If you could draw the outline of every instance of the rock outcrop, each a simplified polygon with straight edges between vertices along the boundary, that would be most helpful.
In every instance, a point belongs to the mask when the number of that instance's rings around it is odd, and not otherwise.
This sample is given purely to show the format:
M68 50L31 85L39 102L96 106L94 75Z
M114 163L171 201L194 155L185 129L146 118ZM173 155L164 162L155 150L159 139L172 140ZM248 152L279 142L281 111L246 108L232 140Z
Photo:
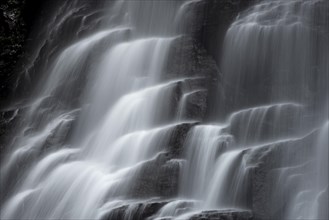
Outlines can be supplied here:
M135 202L137 203L132 202L131 204L127 205L123 205L113 209L108 213L104 215L101 219L104 220L121 220L128 219L141 220L145 220L152 219L152 216L158 212L164 205L168 203L168 201L158 201L154 200L156 201Z
M253 216L251 212L249 211L230 210L224 211L226 210L222 211L212 210L214 211L204 211L191 217L189 220L253 220Z

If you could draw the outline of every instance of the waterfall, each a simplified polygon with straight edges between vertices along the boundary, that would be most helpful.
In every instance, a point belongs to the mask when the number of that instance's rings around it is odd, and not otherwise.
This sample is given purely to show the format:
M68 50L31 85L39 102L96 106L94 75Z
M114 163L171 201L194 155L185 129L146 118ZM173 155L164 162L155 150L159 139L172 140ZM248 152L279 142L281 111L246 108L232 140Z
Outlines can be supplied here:
M245 16L239 17L231 26L227 32L224 44L224 57L222 63L225 85L224 92L231 95L232 105L240 108L241 105L254 105L260 102L294 102L304 104L306 103L315 106L321 111L329 107L322 100L327 99L326 86L327 70L328 53L326 49L328 45L327 36L328 29L326 19L327 4L323 1L312 0L300 1L282 1L263 1L247 11Z
M301 137L315 129L321 133L322 128L328 119L328 61L328 38L328 23L325 18L328 5L325 1L282 1L263 1L248 10L233 23L227 32L224 44L224 57L222 62L225 85L224 92L231 95L231 109L238 109L245 106L265 103L290 102L297 104L290 111L285 104L273 113L260 111L269 115L268 119L256 111L244 112L250 116L246 117L241 114L241 120L233 116L233 133L238 142L251 146L263 141L264 135L271 141ZM298 151L298 155L305 160L295 164L293 157L287 149L283 155L279 154L275 157L278 162L276 173L273 178L279 180L273 184L275 190L279 195L270 195L268 208L282 210L277 213L269 211L265 214L272 218L289 219L324 219L328 217L312 207L316 202L318 195L328 187L328 181L319 176L328 174L328 166L318 173L319 165L314 165L314 161L328 161L328 157L317 155L319 143L318 136L314 135L313 140L308 144L301 142ZM313 185L309 182L310 178L321 179L322 187ZM321 144L323 153L327 152L328 142L322 139ZM328 205L328 201L322 200L321 205ZM283 130L286 137L281 136ZM271 128L267 129L267 122ZM285 204L285 208L283 207L280 203ZM304 109L300 112L300 106ZM288 141L287 146L291 145Z
M327 130L328 110L328 61L328 24L325 20L328 6L324 1L279 1L262 1L240 15L227 31L224 43L223 58L221 62L223 73L221 93L224 94L220 106L227 113L226 120L207 125L197 125L190 130L184 145L186 160L181 177L180 200L168 204L158 216L174 216L178 219L192 219L198 213L203 213L206 219L212 217L206 210L238 210L252 209L257 219L325 219L329 216L324 207L328 205L328 175L328 139L322 135ZM258 183L258 172L263 173L262 182ZM181 214L182 205L186 214Z
M145 165L159 158L159 153L164 152L172 131L182 122L175 122L170 114L174 106L170 105L173 94L183 78L163 80L160 75L164 72L170 46L180 34L172 26L172 20L181 3L174 1L148 2L118 1L108 7L119 10L114 24L115 17L106 17L100 30L64 48L47 71L49 75L40 83L24 114L26 119L9 155L1 170L3 186L9 189L6 202L2 208L1 219L96 219L106 212L101 208L109 202L128 199L131 188L129 184ZM68 140L65 136L69 131L71 134ZM146 17L139 18L140 13ZM14 176L15 171L20 175Z
M59 4L54 18L50 20L27 68L25 78L33 79L33 74L40 76L30 95L15 113L21 115L1 165L1 219L99 219L106 220L159 219L286 219L328 219L328 74L329 46L328 5L325 0L262 0L239 14L226 32L221 60L215 62L198 41L202 31L202 12L217 2L200 0L167 1L117 0L102 4L79 1ZM211 115L210 103L217 103L222 115Z

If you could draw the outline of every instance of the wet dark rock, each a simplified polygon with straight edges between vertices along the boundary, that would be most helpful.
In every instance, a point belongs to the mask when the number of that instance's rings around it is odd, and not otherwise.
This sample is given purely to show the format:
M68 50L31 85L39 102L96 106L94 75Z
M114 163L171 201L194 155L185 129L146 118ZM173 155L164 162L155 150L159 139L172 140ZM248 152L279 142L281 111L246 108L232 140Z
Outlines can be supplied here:
M223 42L226 32L230 25L236 18L240 14L244 13L245 10L259 0L206 0L206 5L204 9L204 15L201 29L198 33L197 38L198 42L203 46L211 57L218 63L221 59L222 47Z
M170 197L175 196L178 194L180 170L182 161L173 159L168 161L160 168L158 177L157 182L157 189L160 193L161 196L166 197Z
M188 77L197 77L210 78L214 79L218 78L218 69L216 63L213 59L201 45L194 39L190 37L186 36L187 37L181 37L175 40L169 51L168 57L173 58L168 60L166 71L168 73L163 76L166 77L181 77L179 78Z
M170 198L177 195L178 191L179 177L179 172L183 162L181 158L183 150L183 145L188 132L196 123L185 123L176 126L173 130L167 147L165 147L166 152L159 153L155 158L141 165L141 166L136 173L129 182L134 183L129 186L129 195L134 198L154 197L158 196L166 198Z
M0 57L0 105L7 105L11 100L9 99L14 99L13 93L17 85L17 79L19 78L20 72L24 67L24 60L27 60L30 55L27 51L27 45L31 41L30 37L36 23L40 22L37 17L42 16L41 23L46 20L43 8L45 1L41 0L5 0L0 2L0 46L1 50ZM48 5L52 5L51 1L47 1Z
M179 161L172 160L170 153L159 153L156 158L143 164L132 179L131 182L132 183L129 187L129 195L134 198L139 198L152 197L161 196L159 197L169 198L177 195L178 191L178 184L180 164Z
M133 203L129 205L124 205L114 209L101 218L103 220L123 220L128 218L124 218L128 216L131 217L128 219L141 220L145 220L150 219L150 217L157 213L162 207L168 203L167 201L144 201L146 202L134 203Z
M6 103L9 95L12 91L12 87L15 80L14 74L13 72L19 60L23 54L23 48L25 37L26 32L23 18L22 13L24 6L24 1L12 0L2 1L0 5L0 51L0 83L0 107Z
M185 114L191 119L197 120L206 118L207 113L212 110L213 102L211 102L212 98L218 90L220 75L216 63L203 47L194 39L190 37L181 37L175 40L169 52L169 58L165 73L163 76L166 79L180 79L184 79L181 83L180 88L181 94L183 94L198 90L204 90L208 92L207 96L203 96L199 95L194 97L193 104L198 103L198 107L194 108L189 108Z
M189 220L253 220L253 215L251 211L230 210L225 211L219 210L215 210L211 211L204 211L191 217Z
M186 97L185 110L184 108L183 113L186 112L185 117L187 120L198 120L202 121L203 118L205 118L206 110L207 112L207 107L208 91L204 90L200 90L190 94Z
M175 118L179 117L181 120L194 121L202 121L206 118L206 114L208 109L208 92L207 83L209 80L209 78L191 78L178 83L176 89L173 94L172 99L172 106L173 106L172 110L171 115L175 116Z
M197 124L199 123L195 122L193 123L186 123L176 126L171 135L167 148L166 148L171 155L171 158L181 158L182 154L184 149L183 148L184 143L187 136L187 134L191 128Z
M4 156L4 152L7 150L7 146L10 140L9 139L10 134L13 132L17 123L21 118L21 116L20 109L16 109L12 110L6 110L0 111L0 159Z
M16 110L5 110L0 112L0 125L5 127L11 125L15 120L16 122L19 116L20 110L18 109L14 109ZM6 131L6 129L4 128L0 130L0 138Z
M312 177L307 181L298 178L302 178L306 170L310 170L313 162L308 160L313 157L312 156L316 140L317 140L317 131L299 139L293 139L266 145L255 149L249 149L249 155L246 160L247 166L251 168L251 186L250 190L252 209L256 219L282 219L288 212L288 204L292 202L291 199L298 194L298 190L302 189L308 185L312 185ZM276 189L279 186L286 186L280 188L281 190Z

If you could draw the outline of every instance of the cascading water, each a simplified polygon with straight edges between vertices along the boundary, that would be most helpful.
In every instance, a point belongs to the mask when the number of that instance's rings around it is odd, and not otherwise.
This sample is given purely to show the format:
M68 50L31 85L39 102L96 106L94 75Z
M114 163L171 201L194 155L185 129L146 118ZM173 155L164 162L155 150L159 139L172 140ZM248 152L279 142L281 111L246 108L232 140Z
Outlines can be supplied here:
M203 103L209 102L212 83L218 69L207 69L207 74L200 73L204 51L193 51L195 32L194 7L204 7L203 0L171 1L139 1L119 0L105 3L107 10L94 11L82 16L84 5L75 0L71 5L64 3L54 20L48 26L50 34L46 34L43 49L37 49L36 56L29 68L40 65L44 75L32 96L22 109L23 118L1 165L1 219L186 219L221 218L262 219L327 219L328 193L328 40L328 4L323 0L298 0L294 1L272 0L261 1L238 17L227 31L224 43L223 58L220 63L223 72L217 86L220 94L212 95L218 100L224 122L216 119L206 124ZM79 24L69 44L56 45L54 37L56 31L70 27L70 16ZM195 55L197 61L185 64L174 60L189 61ZM183 65L189 66L189 72L181 73ZM186 47L185 41L193 42ZM205 65L213 64L208 59ZM193 50L189 54L183 50ZM61 13L66 15L59 19ZM212 82L207 84L208 77Z
M28 107L25 114L27 121L15 144L15 149L9 157L1 171L3 186L8 187L13 182L17 181L12 191L7 195L8 200L2 208L1 218L8 219L94 219L102 217L99 209L108 202L117 197L125 197L129 191L129 183L142 165L162 151L174 127L179 124L170 119L171 106L169 105L173 90L182 79L167 80L167 82L161 82L161 76L170 45L178 36L172 29L172 25L165 15L155 18L155 24L148 24L149 18L154 13L175 13L179 8L180 3L173 1L158 3L146 2L141 9L141 2L125 1L117 1L113 7L121 10L121 18L117 25L101 31L83 39L63 50L55 61L49 75ZM65 127L70 126L78 113L81 117L76 122L76 127L72 132L72 136L67 146L60 146L67 140L56 140L63 137L59 132L65 132ZM19 168L20 175L24 176L24 182L14 180L11 174L17 170L17 165L25 165L26 169ZM136 19L139 13L145 13L146 18ZM99 58L90 60L96 53ZM59 145L54 147L51 141ZM77 104L72 103L77 99ZM45 149L48 144L50 149ZM161 36L155 36L160 32Z
M195 126L190 132L184 147L187 159L182 175L181 188L181 197L195 203L187 205L193 210L182 216L174 211L185 200L174 201L168 215L179 218L188 218L203 210L223 209L230 210L252 209L258 219L328 219L328 214L325 208L328 204L328 140L321 135L327 130L328 116L328 31L327 13L328 5L323 1L263 1L247 11L233 23L226 34L222 64L223 72L223 86L221 92L226 100L221 100L221 108L229 114L227 121L221 124ZM264 195L252 195L258 177L255 172L270 172L262 184L267 184L274 189L261 189ZM277 164L264 160L269 154ZM316 184L309 183L312 178L316 179ZM257 198L262 201L265 205L258 204ZM282 152L282 147L292 148ZM292 155L294 150L298 152L296 157ZM254 204L261 207L256 209ZM322 152L321 157L317 152ZM296 148L297 143L300 149Z

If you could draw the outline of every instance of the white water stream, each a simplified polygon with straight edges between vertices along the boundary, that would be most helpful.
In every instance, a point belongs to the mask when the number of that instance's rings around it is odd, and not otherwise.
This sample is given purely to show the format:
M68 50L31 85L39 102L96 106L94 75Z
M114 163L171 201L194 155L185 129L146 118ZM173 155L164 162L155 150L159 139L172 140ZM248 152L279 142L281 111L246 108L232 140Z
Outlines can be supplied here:
M1 219L98 219L115 209L128 205L123 219L132 219L139 202L146 204L145 198L131 198L134 185L147 164L157 164L167 151L178 126L190 124L190 129L182 147L182 158L175 158L165 162L166 166L179 165L179 184L176 197L163 199L167 202L151 219L169 217L175 219L187 219L198 212L208 210L252 210L250 195L253 169L263 163L262 159L282 146L289 148L293 143L311 135L313 141L302 144L307 167L301 171L287 163L294 155L289 149L286 155L274 159L276 165L268 172L277 174L273 190L280 195L291 190L287 200L271 194L268 199L268 206L279 209L283 199L287 209L278 215L283 219L321 219L326 216L322 207L328 205L328 148L328 21L324 21L325 11L320 10L325 1L317 0L294 1L264 0L244 12L228 29L224 43L222 83L222 91L229 99L227 120L221 122L214 119L211 123L184 122L188 97L207 90L200 88L184 92L176 104L173 100L179 86L191 77L165 79L167 65L173 45L184 35L188 35L185 17L186 10L201 1L139 1L119 0L108 4L107 12L112 14L101 19L102 29L64 48L49 66L23 114L24 120L20 123L5 160L1 164L1 185L4 201L1 207ZM298 185L291 185L289 181L298 177Z

